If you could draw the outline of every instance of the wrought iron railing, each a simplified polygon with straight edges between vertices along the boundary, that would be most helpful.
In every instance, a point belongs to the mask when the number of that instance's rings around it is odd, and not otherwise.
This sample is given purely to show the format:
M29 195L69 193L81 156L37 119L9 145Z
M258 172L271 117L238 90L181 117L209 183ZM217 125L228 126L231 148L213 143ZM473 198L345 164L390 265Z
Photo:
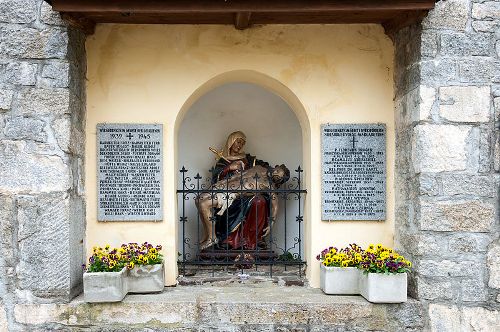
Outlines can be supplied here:
M181 188L177 189L180 218L181 243L178 262L181 274L185 275L187 266L192 270L198 267L206 269L212 267L212 274L218 267L231 266L240 270L242 274L245 269L253 269L264 268L272 278L274 267L280 266L286 269L294 266L300 278L302 275L304 265L302 240L303 230L303 204L306 192L302 187L303 170L299 166L286 182L278 186L273 185L270 175L264 180L257 174L249 177L248 171L245 178L241 172L238 181L226 179L221 187L221 182L214 183L211 177L203 178L199 173L192 177L188 175L188 170L184 167L180 170L181 176ZM242 199L236 201L234 197L255 197L258 195L265 198L267 206L265 226L267 232L262 232L262 225L257 226L258 220L250 220L246 215L239 228L232 231L228 228L229 210L233 204L242 204ZM211 240L217 243L204 249L202 241L204 234L203 221L196 206L202 198L212 200L225 200L221 205L227 210L219 217L220 208L211 208L210 224L213 232L218 227L218 231L213 233ZM255 246L246 247L242 245L236 248L231 247L227 242L229 237L236 237L240 235L233 232L245 232L245 229L255 229ZM278 202L278 212L273 215L272 208ZM216 222L224 222L225 217L225 229L218 226ZM255 221L255 225L248 226ZM238 205L232 208L238 209Z

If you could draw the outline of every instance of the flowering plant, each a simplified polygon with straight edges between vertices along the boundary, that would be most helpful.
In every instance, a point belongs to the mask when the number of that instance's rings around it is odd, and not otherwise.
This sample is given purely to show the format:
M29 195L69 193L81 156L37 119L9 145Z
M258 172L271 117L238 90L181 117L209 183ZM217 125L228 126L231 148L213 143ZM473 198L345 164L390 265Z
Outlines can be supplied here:
M392 249L385 247L380 244L374 245L370 244L363 254L360 266L366 273L404 273L409 272L412 265L410 261L407 260Z
M160 264L163 260L163 255L158 252L162 249L161 245L154 246L146 242L141 245L136 243L122 244L120 248L111 248L109 244L102 248L98 246L93 247L93 253L89 260L88 266L82 265L86 272L119 272L125 267L131 269L136 265L147 265Z
M163 262L163 257L161 253L162 246L160 245L154 246L145 241L142 245L135 243L129 243L128 245L122 244L120 250L124 250L130 258L128 266L130 269L134 267L134 265L150 265L159 264Z
M330 247L325 249L316 257L324 266L329 267L358 267L362 259L364 250L356 244L351 244L347 247L343 248L339 250L335 247Z

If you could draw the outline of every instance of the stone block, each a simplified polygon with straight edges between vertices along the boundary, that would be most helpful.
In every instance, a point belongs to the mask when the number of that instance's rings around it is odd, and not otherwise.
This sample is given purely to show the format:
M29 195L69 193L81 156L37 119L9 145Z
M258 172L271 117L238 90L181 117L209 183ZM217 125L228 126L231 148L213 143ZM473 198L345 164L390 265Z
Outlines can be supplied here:
M86 255L84 247L86 223L85 206L85 199L81 196L71 195L70 202L70 210L69 221L70 225L69 232L70 264L70 272L71 292L70 296L73 297L79 294L83 291L83 287L82 264L86 263Z
M83 197L85 194L85 180L84 163L82 158L73 158L73 169L77 169L74 172L74 180L75 184L76 192L77 195Z
M0 113L0 140L1 140L5 139L4 130L5 126L5 122L7 117L4 113Z
M493 158L493 165L494 169L496 172L500 172L500 132L496 131L494 133Z
M8 322L6 312L4 306L0 304L0 331L8 331Z
M495 117L495 121L500 121L500 97L496 97L495 99L494 97L494 101Z
M490 115L490 104L491 100L490 95L490 87L486 86L482 87L470 86L465 87L461 86L452 86L448 87L440 87L439 92L440 106L439 110L440 116L450 121L465 122L485 122L489 121Z
M500 82L500 62L496 61L491 58L481 57L468 57L458 61L458 77L459 81L465 83L469 83L488 84L492 82Z
M37 2L30 0L0 0L0 22L5 23L30 23L35 21L37 12Z
M40 155L30 153L26 142L22 141L4 141L0 143L0 192L9 193L17 193L21 194L26 193L57 192L67 191L71 185L71 175L68 167L59 155Z
M445 56L488 56L492 54L493 47L492 46L492 39L489 34L481 33L472 34L458 33L445 33L441 35L441 44L440 53Z
M5 137L9 139L18 140L31 140L39 142L47 142L47 134L45 131L45 123L42 121L37 119L21 117L14 117L6 120L5 133Z
M70 276L69 272L70 266L69 227L70 200L67 194L54 193L34 196L19 196L17 206L17 217L19 225L18 235L19 251L19 263L16 270L20 289L30 291L34 295L40 297L58 297L69 298L70 288Z
M430 118L431 114L432 108L436 99L436 89L422 85L421 84L419 91L420 92L419 113L418 120L427 120Z
M434 29L445 28L457 30L465 30L469 12L469 0L449 0L447 1L440 1L436 3L435 8L428 13L427 17L423 19L422 25L424 29Z
M62 28L51 28L43 30L39 30L22 26L0 26L0 55L15 57L38 59L55 58L63 59L67 53L68 36L66 30Z
M498 327L500 327L500 311L496 310L490 310L485 308L479 307L464 307L462 310L462 322L461 331L468 332L488 332L497 330Z
M154 302L143 295L143 301L138 302L131 300L132 296L127 296L124 301L117 304L109 305L94 305L90 306L80 301L69 305L45 304L32 305L26 304L17 304L14 310L16 321L25 324L33 324L55 323L67 325L70 324L75 326L90 325L99 325L103 327L116 324L144 324L154 321L156 326L166 325L168 326L194 323L198 315L198 308L195 302L185 302L181 300L174 302Z
M10 63L6 66L5 73L3 76L2 81L8 84L20 85L24 85L28 86L31 85L35 85L36 82L37 64L33 63L25 62L17 62L13 63Z
M436 280L430 279L428 280L421 277L417 279L417 291L419 299L432 300L451 300L456 297L454 288L451 281L446 281Z
M400 241L404 247L406 252L409 252L415 255L425 255L431 252L444 252L447 239L445 235L439 234L428 235L426 234L406 234L402 235Z
M434 174L432 173L420 173L420 174L417 179L418 183L418 191L420 195L422 195L435 196L439 194L439 185L438 180Z
M421 230L441 231L486 232L490 232L496 219L495 214L496 209L494 204L486 200L458 200L442 201L420 200L420 226Z
M396 101L396 120L399 126L399 130L403 130L411 123L421 121L430 120L431 115L431 111L436 100L436 89L421 85L420 87L413 89Z
M438 36L436 32L428 30L424 30L421 34L421 39L420 52L423 57L434 57L437 55L438 49Z
M412 146L412 157L415 173L426 172L459 171L467 169L467 140L471 132L471 127L467 126L439 125L418 125L413 129Z
M430 277L463 277L476 278L478 279L483 277L483 273L481 264L477 263L478 262L462 260L466 258L462 258L458 261L444 260L439 261L435 260L421 260L416 268L418 273L423 276Z
M374 305L367 302L359 296L342 297L338 296L325 296L320 290L300 287L252 287L250 292L248 286L222 287L205 287L174 287L165 289L162 294L140 295L128 295L122 302L110 304L90 305L84 303L81 296L67 304L46 303L42 304L32 303L15 304L14 317L18 323L41 328L46 327L62 326L80 330L90 329L94 331L137 330L174 331L260 331L263 327L270 326L272 331L282 327L286 331L299 331L303 328L307 331L403 331L420 331L424 326L424 305L410 298L406 303L398 305Z
M460 331L460 310L455 306L451 306L440 304L430 303L429 308L430 330L433 332L445 332Z
M14 93L12 90L8 90L0 89L0 112L3 111L9 110L11 106Z
M85 133L83 130L77 129L77 127L75 124L76 121L73 117L71 120L72 124L71 131L71 137L70 141L69 150L73 154L79 156L84 157L85 153Z
M70 113L70 98L68 89L59 88L57 89L28 89L24 90L19 93L18 102L15 111L19 114L30 116L49 115L59 116L61 115Z
M421 330L424 326L424 311L421 304L417 302L410 301L406 303L399 305L391 305L387 307L388 319L392 321L396 321L400 323L399 327L403 327L403 326L407 329L415 328L417 330Z
M486 252L487 248L491 241L490 236L486 234L479 234L466 233L462 234L457 234L450 236L448 246L450 253L459 255L467 253L475 253Z
M490 87L492 88L492 93L493 97L500 97L500 84L494 84Z
M490 32L494 33L500 26L499 22L497 21L488 21L486 20L482 21L478 20L474 20L473 22L472 20L472 26L475 32Z
M491 146L490 141L492 136L490 130L484 130L484 129L480 131L479 142L478 167L479 165L478 171L481 173L489 173L491 169L492 162L491 157Z
M4 262L5 266L0 266L1 267L10 266L14 266L14 252L16 248L14 243L15 235L15 202L13 198L9 196L0 195L0 252L1 258L0 262Z
M500 289L500 240L496 240L490 247L488 251L487 258L487 266L489 273L489 279L488 286L493 288Z
M68 87L69 79L69 62L52 62L43 66L41 75L40 84L43 87L50 87L63 88Z
M431 60L421 61L420 66L420 72L416 79L421 83L427 86L436 86L434 87L450 84L458 79L457 78L458 66L456 60L448 58L442 58L435 60Z
M59 13L52 10L52 8L48 3L44 2L42 2L41 7L41 11L40 18L41 22L45 23L45 24L61 26L65 26L64 22L61 18Z
M69 152L70 141L71 129L71 120L69 116L63 116L65 117L55 119L52 123L52 127L56 138L60 148L65 152Z
M486 301L488 297L486 286L482 279L465 279L460 282L461 296L462 301L467 302L477 302Z
M497 197L497 191L500 179L498 176L484 175L459 174L449 173L443 173L440 178L442 185L442 193L444 196L467 195L492 198Z
M420 69L418 65L416 65L408 68L407 70L398 72L396 70L395 79L396 93L398 97L399 97L418 87L418 85L420 82Z
M487 1L482 3L473 3L472 8L472 18L482 20L486 19L489 20L495 20L500 19L500 3L496 1Z

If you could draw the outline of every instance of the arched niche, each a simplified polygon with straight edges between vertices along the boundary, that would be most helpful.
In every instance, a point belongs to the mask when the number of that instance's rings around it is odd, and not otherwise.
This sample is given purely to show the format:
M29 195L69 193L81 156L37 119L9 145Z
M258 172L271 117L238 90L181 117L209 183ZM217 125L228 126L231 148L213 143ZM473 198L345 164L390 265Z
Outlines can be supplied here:
M223 74L211 80L195 91L185 104L178 117L175 128L176 146L176 154L175 163L178 169L185 167L188 171L187 175L192 177L198 173L204 178L210 177L209 169L214 165L215 155L208 150L208 146L221 150L229 133L238 130L243 131L247 137L245 151L273 165L284 163L291 171L293 176L298 167L308 170L309 166L306 153L309 149L309 124L303 107L294 95L283 85L270 77L250 71L240 71ZM305 253L307 242L304 233L305 228L302 224L301 243L297 242L299 227L295 219L299 213L306 220L303 200L299 211L299 202L292 199L287 202L285 209L283 202L279 210L278 221L282 220L282 224L276 224L274 235L281 248L293 253L301 253L303 261L308 257ZM178 201L178 214L189 217L183 231L181 222L177 224L178 251L182 253L185 248L187 253L193 253L199 230L197 222L196 209L192 197L186 202ZM307 171L302 174L302 188L307 188ZM183 235L190 238L191 249L182 243ZM284 214L287 215L287 231L284 225ZM182 178L178 176L177 187L181 186Z

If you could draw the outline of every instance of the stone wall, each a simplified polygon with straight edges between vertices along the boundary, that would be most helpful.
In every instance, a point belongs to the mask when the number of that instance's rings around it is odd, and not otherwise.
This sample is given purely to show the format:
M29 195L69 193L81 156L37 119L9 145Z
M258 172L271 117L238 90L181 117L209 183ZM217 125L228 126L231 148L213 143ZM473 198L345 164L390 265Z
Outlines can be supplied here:
M500 324L500 251L498 214L500 155L500 2L488 1L449 0L439 2L421 24L402 30L395 36L396 132L396 170L396 243L416 264L410 280L410 293L428 307L429 318L427 328L438 331L489 330Z
M85 102L84 78L86 70L84 45L85 37L80 33L67 28L64 22L42 0L0 0L0 241L0 330L4 330L8 318L11 330L24 330L15 324L13 319L14 303L53 302L66 302L81 291L81 265L83 261L84 215L83 178Z

